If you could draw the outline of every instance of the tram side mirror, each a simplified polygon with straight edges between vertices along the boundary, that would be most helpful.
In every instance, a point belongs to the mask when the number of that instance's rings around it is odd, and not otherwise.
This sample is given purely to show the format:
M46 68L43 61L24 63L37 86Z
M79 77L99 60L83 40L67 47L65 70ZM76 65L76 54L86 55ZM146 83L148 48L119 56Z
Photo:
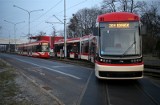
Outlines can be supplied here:
M146 31L146 25L143 25L141 26L140 35L145 36L146 36L147 32Z
M94 36L98 36L98 27L95 28L94 29L93 27L92 32Z

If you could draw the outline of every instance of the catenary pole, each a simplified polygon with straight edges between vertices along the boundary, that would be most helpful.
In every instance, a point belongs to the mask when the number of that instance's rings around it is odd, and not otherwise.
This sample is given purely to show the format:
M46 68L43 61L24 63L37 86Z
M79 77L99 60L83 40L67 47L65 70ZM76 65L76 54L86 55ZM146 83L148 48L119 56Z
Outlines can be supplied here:
M67 56L67 48L66 41L67 37L66 30L66 0L64 0L64 58L68 57Z

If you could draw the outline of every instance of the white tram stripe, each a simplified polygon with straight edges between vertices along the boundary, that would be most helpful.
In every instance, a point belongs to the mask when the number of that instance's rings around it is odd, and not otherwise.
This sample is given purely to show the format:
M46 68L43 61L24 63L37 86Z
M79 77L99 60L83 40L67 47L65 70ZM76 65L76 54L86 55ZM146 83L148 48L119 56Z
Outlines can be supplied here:
M59 71L54 69L43 66L33 63L29 62L16 58L14 59L16 59L22 62L23 62L37 66L43 68L56 72L70 77L77 79L82 79L78 77L70 74Z

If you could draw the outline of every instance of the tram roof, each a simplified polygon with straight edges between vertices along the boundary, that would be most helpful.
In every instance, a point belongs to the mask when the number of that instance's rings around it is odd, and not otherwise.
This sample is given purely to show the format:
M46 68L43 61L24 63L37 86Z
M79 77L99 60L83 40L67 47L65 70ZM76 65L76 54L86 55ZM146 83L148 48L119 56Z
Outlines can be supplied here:
M79 37L77 38L69 38L66 40L68 44L69 43L80 42L80 38ZM60 44L64 43L64 39L60 39L54 42L56 43L53 44Z
M132 13L126 12L111 12L113 13L108 13L100 15L98 17L97 21L100 22L109 22L124 21L139 21L140 19L141 18L137 15Z
M83 41L92 39L94 36L92 35L86 35L84 36L80 38L81 37L75 38L69 38L65 41L68 43L73 43ZM64 43L64 39L62 39L55 41L54 45L55 44L63 44Z
M17 46L17 47L30 46L36 45L40 45L40 43L48 43L50 42L45 40L41 40L39 41L28 43L24 43Z

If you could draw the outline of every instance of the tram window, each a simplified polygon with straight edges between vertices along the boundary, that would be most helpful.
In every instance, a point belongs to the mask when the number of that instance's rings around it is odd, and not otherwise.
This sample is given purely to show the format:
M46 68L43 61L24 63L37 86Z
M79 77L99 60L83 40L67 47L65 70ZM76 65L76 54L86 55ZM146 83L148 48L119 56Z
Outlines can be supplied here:
M36 46L33 46L32 48L32 52L35 52L36 50Z
M47 51L49 50L48 45L42 45L42 51L46 52Z
M39 45L36 46L36 51L39 52L41 52L41 46Z
M85 46L85 50L84 48L86 54L87 53L88 53L89 46Z
M77 46L73 46L72 48L72 52L78 52L78 50Z
M86 41L82 43L82 52L84 53L88 53L89 51L89 43L90 42Z

